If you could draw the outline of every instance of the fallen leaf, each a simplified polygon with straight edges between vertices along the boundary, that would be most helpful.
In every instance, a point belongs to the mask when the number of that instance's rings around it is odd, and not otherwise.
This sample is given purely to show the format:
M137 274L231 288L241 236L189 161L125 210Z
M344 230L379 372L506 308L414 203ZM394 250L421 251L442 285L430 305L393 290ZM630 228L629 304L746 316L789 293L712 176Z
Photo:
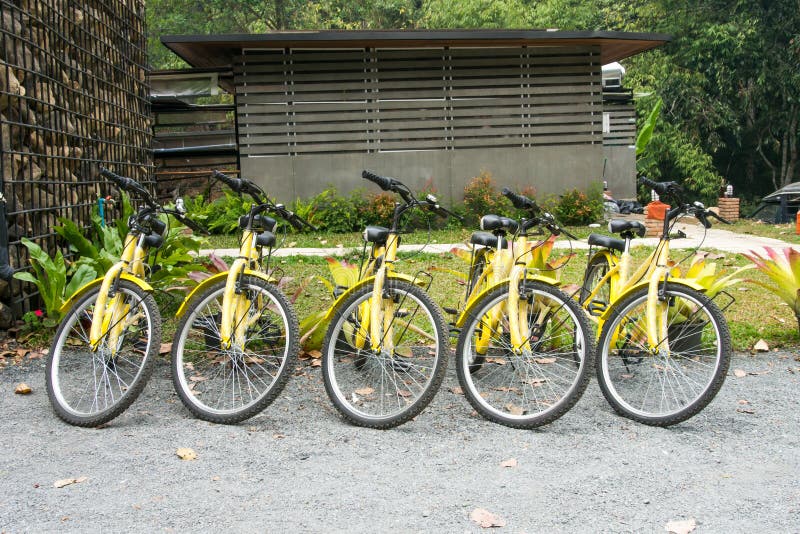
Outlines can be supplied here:
M452 386L454 387L450 387L449 390L450 392L459 395L464 395L463 389L459 386Z
M747 376L747 372L746 372L743 370L739 369L735 369L733 372L734 374L737 378L741 378Z
M25 383L19 383L16 387L14 392L16 393L14 394L27 395L33 392L30 386Z
M364 387L355 390L355 393L359 395L364 396L370 395L375 392L374 388L368 387Z
M738 408L736 411L740 413L749 414L755 414L755 412L753 409L747 408Z
M556 358L534 358L534 361L539 364L552 364L556 362Z
M750 404L748 400L742 399L741 398L738 402L738 404L742 405L746 405Z
M505 406L506 410L512 415L519 416L524 414L524 410L520 407L512 404L509 404Z
M159 354L169 354L172 350L172 344L173 343L170 342L166 343L161 343L159 349Z
M762 339L761 339L754 345L753 349L758 352L767 352L769 351L769 347L767 343Z
M40 351L33 351L29 353L28 358L30 360L34 360L41 359L44 355L44 353Z
M71 478L58 480L54 482L54 488L61 488L70 485L83 482L89 479L84 476L76 478Z
M515 458L511 458L504 461L500 463L501 468L502 467L507 468L517 467L518 464L516 459Z
M322 239L318 242L323 245L327 244L328 241L324 239Z
M300 354L300 358L303 359L317 359L321 358L322 354L320 350L311 350L309 351L304 351Z
M197 453L193 449L189 448L178 448L176 451L176 455L182 460L194 460L198 458Z
M397 394L402 397L408 397L412 396L412 393L409 391L399 389L398 391L397 389Z
M274 435L273 433L273 438L276 439L284 439L286 436L283 434L279 433L275 433Z
M295 247L297 244L296 240L291 242L289 242L286 246L289 248Z
M691 518L686 520L680 520L672 521L668 522L665 526L665 531L676 534L687 534L695 530L696 526L696 522L694 518Z
M485 509L477 508L470 513L470 519L482 528L503 527L506 525L506 521L497 515L492 513Z
M213 481L218 481L220 480L220 476L214 476L210 479Z
M313 359L310 365L312 367L321 367L322 365L321 359Z

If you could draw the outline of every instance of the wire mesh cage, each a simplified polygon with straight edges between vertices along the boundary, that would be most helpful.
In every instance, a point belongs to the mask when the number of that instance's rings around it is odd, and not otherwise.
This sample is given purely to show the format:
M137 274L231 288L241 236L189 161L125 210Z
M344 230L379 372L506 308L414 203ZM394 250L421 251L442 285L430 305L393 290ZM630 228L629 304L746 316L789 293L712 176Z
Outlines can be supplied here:
M0 123L2 127L0 183L6 202L11 267L24 268L28 265L27 250L19 241L26 236L52 254L60 244L53 229L61 216L86 227L99 198L116 192L97 175L101 165L145 183L151 183L152 162L144 6L144 0L92 0L80 2L65 0L0 0ZM14 281L0 296L18 315L35 304L34 288Z

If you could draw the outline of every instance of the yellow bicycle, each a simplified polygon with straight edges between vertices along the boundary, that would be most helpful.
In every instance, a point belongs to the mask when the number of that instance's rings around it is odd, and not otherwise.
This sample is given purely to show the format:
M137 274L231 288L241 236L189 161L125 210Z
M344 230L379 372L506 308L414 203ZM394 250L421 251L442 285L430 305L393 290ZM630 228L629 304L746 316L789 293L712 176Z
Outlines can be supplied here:
M397 180L364 171L362 176L385 190L397 193L403 202L396 203L390 227L367 226L363 233L365 244L371 245L371 254L360 274L359 281L340 295L325 315L331 322L323 342L323 376L327 393L342 416L353 424L375 428L389 428L402 424L419 414L433 398L444 377L448 350L448 332L441 310L423 288L429 284L430 275L423 271L412 277L395 270L402 217L416 207L443 216L452 215L430 194L422 201L415 197L409 188Z
M154 360L158 353L161 337L161 318L152 294L153 289L146 280L148 254L163 244L166 225L159 217L159 213L168 213L190 226L195 226L178 211L165 209L157 204L146 189L136 181L102 169L101 174L122 190L139 199L144 204L128 221L129 232L125 239L121 258L101 277L80 288L61 308L63 318L56 332L46 363L46 380L48 397L57 415L66 422L78 426L91 427L106 423L122 413L140 394L152 372Z
M528 237L534 228L545 228L554 236L564 233L573 237L559 226L551 215L541 210L531 199L504 188L503 192L518 209L525 210L528 217L518 220L489 214L481 218L482 232L476 232L470 237L474 252L467 289L466 305L454 325L460 329L456 352L457 373L463 392L472 406L484 417L494 422L516 428L534 428L551 422L565 414L580 398L588 385L594 350L593 338L588 321L579 306L566 294L560 290L557 278L535 259L539 247L553 244L549 239L529 244Z
M177 312L179 320L172 344L172 373L174 386L185 406L198 418L217 423L230 424L242 421L260 412L274 400L288 381L298 352L299 330L296 312L289 301L276 285L277 281L268 270L271 252L276 243L275 229L278 221L264 213L276 214L300 230L305 226L313 227L282 205L272 203L262 189L247 179L229 177L215 170L212 176L225 183L236 193L249 195L254 201L248 213L240 217L239 224L242 233L238 255L229 269L204 280L187 296Z
M659 183L640 177L640 182L652 189L674 206L666 214L660 239L654 251L631 273L630 245L633 238L645 235L645 226L638 221L612 220L609 224L609 231L620 235L622 239L596 234L588 236L590 247L600 247L590 255L580 295L582 305L598 324L599 338L595 372L604 395L618 414L649 425L670 426L698 414L714 397L722 386L729 366L732 349L730 333L723 313L714 301L703 293L705 288L691 280L672 276L670 257L670 232L680 215L695 216L707 230L711 225L709 216L727 222L699 202L687 203L680 187L674 182Z

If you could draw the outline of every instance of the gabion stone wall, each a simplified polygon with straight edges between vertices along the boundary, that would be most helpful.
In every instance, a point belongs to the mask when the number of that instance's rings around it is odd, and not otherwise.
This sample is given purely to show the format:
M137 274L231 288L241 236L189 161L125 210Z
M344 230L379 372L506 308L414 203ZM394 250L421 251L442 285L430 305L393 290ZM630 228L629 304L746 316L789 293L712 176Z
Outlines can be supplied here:
M58 245L53 230L58 217L67 217L86 225L99 195L106 196L114 191L97 174L101 165L141 181L149 182L151 173L151 140L148 95L148 73L145 43L144 0L0 0L0 123L2 127L0 181L7 203L11 264L15 267L27 267L26 249L18 241L24 235L52 251ZM0 295L6 303L13 303L17 312L26 310L29 289L14 282L11 294Z

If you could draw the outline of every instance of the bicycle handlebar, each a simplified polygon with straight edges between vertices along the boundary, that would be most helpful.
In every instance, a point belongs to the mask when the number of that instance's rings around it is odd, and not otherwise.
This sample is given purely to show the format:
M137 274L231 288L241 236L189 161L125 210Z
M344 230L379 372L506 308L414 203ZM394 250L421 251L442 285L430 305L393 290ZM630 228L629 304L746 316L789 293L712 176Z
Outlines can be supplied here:
M641 175L638 179L638 183L652 189L660 196L673 196L677 197L682 192L682 188L678 183L673 181L667 182L656 182Z
M158 206L153 199L149 192L137 181L127 177L120 176L105 168L101 168L100 174L115 184L119 189L139 196L150 208L157 208Z
M207 236L211 234L209 231L177 210L164 210L164 212L176 218L180 222L195 232L197 232Z
M530 211L533 215L539 213L541 210L535 201L523 195L517 194L508 188L503 188L501 193L510 200L513 206L518 209L522 209Z
M393 190L397 183L393 178L380 176L368 170L363 170L361 177L372 182L379 186L382 190L386 191Z

